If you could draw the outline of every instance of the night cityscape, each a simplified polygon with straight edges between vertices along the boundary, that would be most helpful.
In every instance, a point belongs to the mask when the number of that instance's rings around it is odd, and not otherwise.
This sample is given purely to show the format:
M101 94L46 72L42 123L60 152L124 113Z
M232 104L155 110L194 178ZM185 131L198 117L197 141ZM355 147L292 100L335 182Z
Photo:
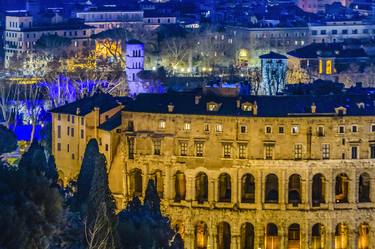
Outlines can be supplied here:
M375 249L375 0L0 0L0 249Z

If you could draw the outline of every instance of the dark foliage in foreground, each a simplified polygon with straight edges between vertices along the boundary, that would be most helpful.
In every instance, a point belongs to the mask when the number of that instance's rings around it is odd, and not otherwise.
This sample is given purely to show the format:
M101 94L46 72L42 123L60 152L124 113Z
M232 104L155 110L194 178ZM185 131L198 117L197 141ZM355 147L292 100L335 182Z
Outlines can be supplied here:
M15 134L4 126L2 125L0 125L0 155L6 153L11 152L17 149L17 139Z

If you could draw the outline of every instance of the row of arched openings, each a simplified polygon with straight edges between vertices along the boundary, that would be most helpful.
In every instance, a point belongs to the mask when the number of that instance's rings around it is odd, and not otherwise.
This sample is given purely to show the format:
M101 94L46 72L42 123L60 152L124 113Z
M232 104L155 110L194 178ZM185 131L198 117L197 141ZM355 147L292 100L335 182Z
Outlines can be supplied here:
M318 206L323 203L326 203L326 178L321 174L315 174L312 179L312 202L313 206ZM264 189L265 203L279 203L279 180L276 174L270 174L266 176ZM344 173L336 175L335 182L335 203L347 203L349 194L349 177ZM245 174L242 178L241 183L241 203L255 203L255 179L253 175L249 174ZM288 186L288 203L295 204L301 203L302 197L302 184L301 175L294 174L289 177ZM218 178L218 202L231 202L232 198L232 184L230 175L226 173L221 173ZM199 172L195 178L195 200L201 203L208 201L208 194L209 184L207 174L203 172ZM175 190L174 197L175 201L178 202L185 199L186 195L186 178L184 172L177 171L174 177L174 186ZM358 191L358 202L370 202L370 176L366 173L362 173L359 178ZM134 196L141 196L143 190L142 171L139 169L133 169L130 174L130 193ZM160 197L163 197L163 177L161 171L156 171L151 176L154 180Z
M264 240L264 249L280 249L284 247L281 244L281 237L277 226L273 223L268 223L265 229ZM255 237L254 226L249 222L241 224L240 239L240 249L255 249ZM228 222L222 222L217 225L217 234L216 241L218 249L231 249L231 228ZM318 223L312 226L310 249L322 249L326 248L327 239L326 238L326 231L324 225ZM207 224L201 221L196 224L194 232L195 239L194 246L195 249L208 249L209 234ZM349 249L349 244L348 229L346 223L339 223L336 227L334 236L335 244L334 249ZM287 245L287 249L301 249L301 230L299 224L293 223L288 228ZM367 223L363 223L359 226L357 248L360 249L369 249L369 227Z

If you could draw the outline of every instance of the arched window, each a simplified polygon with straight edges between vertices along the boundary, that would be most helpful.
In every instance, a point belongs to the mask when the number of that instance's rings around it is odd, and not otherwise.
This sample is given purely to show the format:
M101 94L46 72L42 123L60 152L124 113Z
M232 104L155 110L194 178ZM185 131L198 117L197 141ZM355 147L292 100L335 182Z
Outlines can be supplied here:
M288 231L288 249L300 249L300 225L298 224L293 224L289 226Z
M241 202L246 203L255 203L255 178L250 174L245 174L242 178L242 189L241 187L242 192L241 197Z
M358 234L358 249L369 249L369 225L366 223L362 223L361 225L360 223Z
M133 169L130 173L130 187L129 191L131 196L142 196L143 191L142 182L142 171L139 169Z
M230 226L229 224L225 222L222 222L218 224L217 229L217 240L218 246L217 244L217 249L230 249L231 247L231 235Z
M231 179L229 175L225 173L222 173L219 177L218 190L219 198L219 202L231 202Z
M280 249L280 240L278 234L278 229L276 225L272 223L268 223L266 229L266 234L265 245L265 249Z
M160 170L156 170L151 176L152 179L154 180L156 189L158 194L160 198L163 198L163 193L164 189L163 180L162 172Z
M301 202L301 179L300 175L294 174L289 177L288 202L294 204L302 203Z
M195 249L207 249L208 245L208 229L206 223L202 221L199 221L195 226Z
M337 175L335 181L335 197L336 203L347 203L348 201L349 182L348 176L344 173L340 173L342 174Z
M243 223L241 227L241 249L254 249L254 226L250 223Z
M370 202L370 178L368 174L366 173L362 173L359 178L358 198L359 202Z
M322 203L325 203L325 191L326 193L325 187L326 183L325 178L322 174L317 174L313 176L312 191L312 202L313 206L318 206Z
M335 249L348 249L348 230L347 225L343 223L338 223L335 230Z
M278 177L274 174L270 174L266 177L265 196L265 203L278 203L279 196L278 195Z
M180 202L181 200L185 200L186 192L186 178L184 173L179 171L177 171L175 175L175 200L176 202Z
M199 172L197 176L196 177L195 182L196 196L196 200L199 202L197 203L202 203L206 201L208 201L208 179L207 175L203 172Z
M312 228L312 242L311 240L312 245L312 249L324 249L325 247L325 229L323 225L319 223L316 223Z

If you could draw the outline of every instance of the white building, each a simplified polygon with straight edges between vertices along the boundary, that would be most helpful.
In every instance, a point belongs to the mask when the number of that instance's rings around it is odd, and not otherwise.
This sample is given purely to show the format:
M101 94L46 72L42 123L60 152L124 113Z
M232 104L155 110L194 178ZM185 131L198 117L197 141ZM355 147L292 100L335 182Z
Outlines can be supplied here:
M135 95L146 91L142 84L137 74L144 70L144 45L142 42L135 40L129 40L126 44L126 72L130 95Z

